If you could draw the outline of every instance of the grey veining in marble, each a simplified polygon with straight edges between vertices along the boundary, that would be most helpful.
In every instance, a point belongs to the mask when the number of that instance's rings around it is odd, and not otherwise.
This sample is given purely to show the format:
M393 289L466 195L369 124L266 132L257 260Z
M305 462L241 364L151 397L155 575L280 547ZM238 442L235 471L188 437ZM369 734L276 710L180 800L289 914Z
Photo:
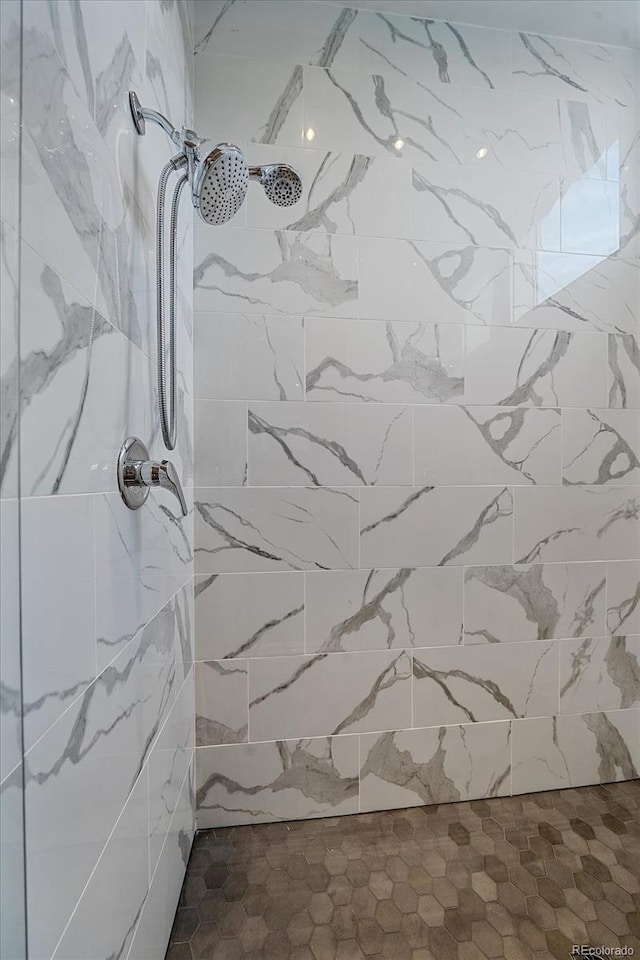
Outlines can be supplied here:
M510 793L510 722L497 722L489 724L468 724L456 726L444 726L361 736L361 810L369 810L427 804L448 803L482 797L498 796Z
M306 395L313 400L332 399L437 403L450 401L462 395L464 387L462 356L463 328L419 323L413 324L389 322L384 324L362 321L351 324L340 321L318 323L309 320L306 325L307 374L306 379Z
M196 525L198 540L196 551L198 573L208 573L278 569L323 569L353 567L357 565L357 525L358 503L356 496L347 489L321 488L256 489L240 488L203 488L195 492Z
M563 416L563 484L582 484L632 483L640 480L640 413L630 410L565 410Z
M637 336L631 335L618 336L611 334L609 338L608 350L609 366L609 407L640 409L640 342Z
M335 571L306 575L306 651L319 653L366 649L405 648L414 646L455 644L461 641L462 571L451 568L403 568L365 571Z
M247 741L247 663L241 659L231 661L207 661L196 663L196 746L202 746Z
M576 641L567 641L560 646L560 713L576 713L601 710L636 707L640 704L640 637L615 636L610 638L591 639L587 638Z
M640 561L624 561L607 564L607 600L606 623L608 632L612 634L640 633Z
M495 643L525 640L541 640L598 635L604 632L605 594L605 565L600 563L582 564L538 564L525 567L511 566L467 567L465 571L465 643Z
M241 823L323 816L358 812L358 737L327 737L307 740L288 740L229 746L222 751L209 748L199 748L197 752L197 800L200 826L204 828Z

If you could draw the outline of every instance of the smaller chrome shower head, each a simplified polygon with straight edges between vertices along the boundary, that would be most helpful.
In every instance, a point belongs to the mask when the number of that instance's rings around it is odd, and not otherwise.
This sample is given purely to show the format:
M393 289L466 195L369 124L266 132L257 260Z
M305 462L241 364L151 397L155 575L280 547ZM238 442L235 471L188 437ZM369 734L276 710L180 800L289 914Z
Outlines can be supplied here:
M231 219L243 203L248 187L249 171L245 156L239 148L229 143L220 143L203 158L198 160L193 182L193 203L203 221L212 225L220 225Z
M302 181L298 173L291 167L285 164L274 163L263 166L251 167L249 171L250 179L258 180L262 185L269 200L277 206L289 206L295 204L300 198L302 194Z

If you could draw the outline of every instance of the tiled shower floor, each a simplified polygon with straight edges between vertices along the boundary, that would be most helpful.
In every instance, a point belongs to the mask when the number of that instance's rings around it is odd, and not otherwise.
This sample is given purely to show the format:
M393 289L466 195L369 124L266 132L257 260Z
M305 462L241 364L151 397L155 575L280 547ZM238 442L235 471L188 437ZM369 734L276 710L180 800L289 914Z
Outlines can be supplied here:
M201 832L196 838L166 960L418 960L482 960L486 958L570 958L573 945L632 946L640 957L640 781L602 786L328 819L248 826Z

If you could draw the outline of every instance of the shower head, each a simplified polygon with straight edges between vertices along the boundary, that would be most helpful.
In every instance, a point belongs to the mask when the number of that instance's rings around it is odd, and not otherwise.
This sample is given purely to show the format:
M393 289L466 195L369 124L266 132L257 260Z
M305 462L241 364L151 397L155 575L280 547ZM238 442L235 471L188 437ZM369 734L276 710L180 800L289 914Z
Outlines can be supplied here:
M248 187L249 171L245 156L239 148L229 143L220 143L202 159L198 159L193 181L193 203L203 221L212 225L220 225L231 219L243 203Z
M289 206L294 204L300 199L302 192L302 181L298 173L291 167L285 164L274 163L263 166L251 167L249 171L250 178L259 181L263 187L268 198L272 203L278 206Z

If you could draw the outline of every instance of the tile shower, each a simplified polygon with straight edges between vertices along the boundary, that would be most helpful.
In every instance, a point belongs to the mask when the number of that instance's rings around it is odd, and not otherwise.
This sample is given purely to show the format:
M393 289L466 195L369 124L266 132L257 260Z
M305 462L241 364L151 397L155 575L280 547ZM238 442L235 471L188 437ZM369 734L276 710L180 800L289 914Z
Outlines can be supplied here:
M217 830L200 840L201 860L244 849L249 832L224 833L230 826L362 814L286 830L292 846L377 830L420 821L421 810L369 820L378 812L417 806L464 826L470 815L464 802L441 815L434 804L481 799L497 818L576 816L619 816L630 788L551 801L500 799L640 776L640 178L639 55L634 49L357 9L317 0L2 0L1 284L2 762L1 960L163 960L196 828ZM158 172L170 149L158 129L136 137L126 99L132 88L150 106L214 139L237 142L253 163L288 162L301 173L305 193L294 207L274 207L255 185L229 225L213 228L184 213L178 282L179 444L173 453L190 510L182 520L171 497L154 494L137 514L124 509L113 468L123 438L137 434L156 456L162 449L155 385L155 207ZM202 930L235 956L255 932L246 908L247 929ZM196 846L184 891L194 894L201 864ZM185 938L170 957L199 960ZM613 867L627 884L628 860Z
M195 2L195 113L199 127L237 141L257 162L286 161L303 174L304 196L296 208L273 208L257 190L230 224L215 231L196 223L194 243L196 793L199 828L387 809L635 778L640 770L640 453L638 56L633 50L309 3L244 3Z

